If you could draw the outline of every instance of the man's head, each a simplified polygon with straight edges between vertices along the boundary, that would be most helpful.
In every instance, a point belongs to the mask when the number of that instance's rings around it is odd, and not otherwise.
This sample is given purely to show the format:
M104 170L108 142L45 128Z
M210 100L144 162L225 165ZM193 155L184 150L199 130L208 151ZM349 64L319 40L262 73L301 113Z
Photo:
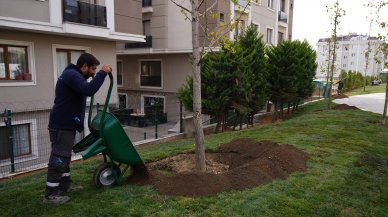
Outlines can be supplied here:
M100 63L98 59L91 54L89 53L84 53L78 58L76 66L81 70L83 75L86 79L93 76L96 73L97 67Z

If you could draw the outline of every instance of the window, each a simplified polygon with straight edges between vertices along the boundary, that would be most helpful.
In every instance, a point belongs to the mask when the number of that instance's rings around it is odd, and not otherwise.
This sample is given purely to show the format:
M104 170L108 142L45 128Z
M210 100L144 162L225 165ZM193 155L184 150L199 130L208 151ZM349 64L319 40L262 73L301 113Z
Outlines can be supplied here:
M267 0L267 7L271 9L274 9L273 4L273 0Z
M81 54L85 52L85 51L74 50L62 49L57 49L56 53L57 67L57 77L59 78L66 66L71 63L76 64L78 59Z
M146 114L156 114L153 112L157 111L155 112L160 115L161 114L165 113L165 97L163 96L153 96L147 95L149 96L143 95L142 99L142 103L145 115Z
M266 43L268 43L272 44L273 42L272 37L273 39L273 29L269 28L267 28Z
M17 124L19 125L14 125L12 126L13 134L13 153L14 157L20 157L18 156L28 155L32 153L31 148L30 124ZM2 160L10 158L10 153L8 141L8 130L6 126L1 126L0 129L0 160Z
M220 22L224 22L224 14L222 13L220 13L220 19L219 17L220 21Z
M69 45L64 45L54 44L52 47L53 56L54 70L54 80L54 84L56 84L57 80L62 73L66 66L71 63L76 64L76 63L78 59L81 54L86 52L90 53L91 51L90 47L77 46Z
M151 34L151 28L150 24L151 26L151 22L150 20L146 20L144 21L143 22L143 34L146 36L150 36Z
M281 0L280 5L280 9L282 12L286 12L285 8L286 4L285 0Z
M282 42L284 39L284 33L280 32L278 32L278 43Z
M118 105L119 109L123 109L127 108L127 94L119 93L118 92L119 106Z
M14 41L8 40L0 40L0 86L30 85L34 83L34 78L33 43L29 42Z
M122 87L123 85L123 65L121 60L119 61L117 61L117 86Z
M142 86L155 87L162 87L162 76L161 65L161 61L157 60L150 60L152 61L146 60L148 61L140 61L140 85Z
M259 25L254 23L252 23L253 26L258 33L259 33Z

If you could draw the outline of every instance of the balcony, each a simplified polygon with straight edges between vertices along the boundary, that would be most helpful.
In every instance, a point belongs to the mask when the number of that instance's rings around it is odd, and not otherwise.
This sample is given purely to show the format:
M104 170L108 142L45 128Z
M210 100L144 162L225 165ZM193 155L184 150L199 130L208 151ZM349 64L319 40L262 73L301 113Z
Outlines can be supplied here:
M107 27L107 18L106 7L104 6L93 4L78 1L74 0L63 0L63 21L91 25L96 26Z
M279 11L278 14L278 20L282 22L287 23L287 17L288 17L287 13L283 12L284 11Z
M239 0L236 2L238 3L234 5L234 10L236 11L245 12L243 13L248 13L250 5L249 6L247 0ZM245 11L242 10L246 9L245 10Z
M152 36L146 36L145 40L147 41L145 42L131 43L127 43L125 44L125 48L151 48L152 46Z
M152 0L142 0L142 13L152 13L153 11L152 4Z

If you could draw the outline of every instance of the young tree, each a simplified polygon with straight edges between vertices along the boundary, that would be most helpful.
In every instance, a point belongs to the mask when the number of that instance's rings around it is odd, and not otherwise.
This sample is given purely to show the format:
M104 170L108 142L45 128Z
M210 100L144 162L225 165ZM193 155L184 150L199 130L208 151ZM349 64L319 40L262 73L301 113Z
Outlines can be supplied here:
M330 69L329 78L330 81L328 93L329 95L328 105L328 109L331 109L331 99L332 101L331 92L331 86L333 83L333 79L335 66L336 58L337 34L338 27L340 23L340 18L345 15L345 11L341 8L340 8L338 0L336 2L333 7L327 6L327 8L328 12L332 11L331 19L333 27L332 29L331 36L331 43L333 47L332 50Z
M366 64L365 65L364 78L364 82L363 91L366 92L367 80L367 72L369 64L369 58L371 50L371 42L370 35L372 28L373 19L371 19L369 25L370 25L369 28L369 32L367 40L368 40L367 50L365 52L365 60Z
M192 68L193 90L193 118L195 129L195 135L196 147L195 151L196 167L199 171L205 172L206 168L205 159L204 137L202 121L202 111L201 88L201 60L206 53L200 47L199 41L200 29L200 21L202 17L207 21L206 16L213 14L212 9L218 2L218 0L207 1L205 0L190 0L190 8L185 7L182 0L169 0L182 9L182 11L191 22L192 30ZM223 34L218 34L215 32L208 32L208 27L205 21L205 26L201 26L206 35L207 36L212 35L211 43L206 46L212 48L223 35L228 32L233 24L234 19L231 19L230 25L225 25L224 31L218 31ZM245 10L251 1L252 0L248 0L243 10ZM238 0L232 0L233 4L238 4ZM210 2L209 6L206 4Z
M388 9L388 1L384 0L377 0L372 1L370 0L367 6L376 10L375 16L376 14L376 22L382 33L378 34L378 38L384 42L380 45L380 49L383 55L383 56L382 60L378 59L377 60L378 62L382 62L383 68L388 68L388 61L385 60L387 60L388 50L387 42L388 38L388 20L386 15L386 11L383 11ZM382 119L382 123L385 124L387 123L387 118L388 96L388 86L387 84L385 96L385 100Z

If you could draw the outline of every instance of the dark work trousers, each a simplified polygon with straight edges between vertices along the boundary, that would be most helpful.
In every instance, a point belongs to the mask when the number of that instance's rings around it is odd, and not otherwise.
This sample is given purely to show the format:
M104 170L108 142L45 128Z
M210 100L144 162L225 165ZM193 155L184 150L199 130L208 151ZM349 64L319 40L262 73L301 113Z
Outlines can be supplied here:
M57 130L49 129L50 137L52 148L48 165L48 169L46 187L45 196L58 195L63 191L66 191L71 186L70 168L71 154L75 139L75 131L69 130Z

